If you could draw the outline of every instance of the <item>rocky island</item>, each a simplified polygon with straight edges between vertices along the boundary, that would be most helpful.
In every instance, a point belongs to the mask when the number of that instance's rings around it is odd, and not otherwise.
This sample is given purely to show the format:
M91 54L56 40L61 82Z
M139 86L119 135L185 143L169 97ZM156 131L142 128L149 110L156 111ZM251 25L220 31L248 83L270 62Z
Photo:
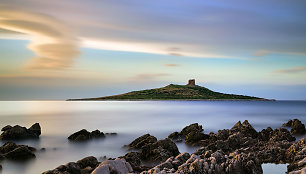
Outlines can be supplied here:
M171 84L161 88L150 89L130 92L123 94L110 96L93 98L75 99L68 99L68 101L74 101L97 100L267 100L267 99L256 97L243 95L227 94L213 91L209 89L195 84L195 79L190 79L187 85L179 85Z

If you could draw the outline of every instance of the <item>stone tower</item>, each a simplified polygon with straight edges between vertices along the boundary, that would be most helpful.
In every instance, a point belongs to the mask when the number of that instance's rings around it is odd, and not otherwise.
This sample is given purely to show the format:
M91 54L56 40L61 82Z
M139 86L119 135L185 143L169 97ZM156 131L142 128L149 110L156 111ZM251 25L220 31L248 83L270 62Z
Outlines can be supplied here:
M190 79L188 82L187 86L195 87L196 86L195 83L195 79Z

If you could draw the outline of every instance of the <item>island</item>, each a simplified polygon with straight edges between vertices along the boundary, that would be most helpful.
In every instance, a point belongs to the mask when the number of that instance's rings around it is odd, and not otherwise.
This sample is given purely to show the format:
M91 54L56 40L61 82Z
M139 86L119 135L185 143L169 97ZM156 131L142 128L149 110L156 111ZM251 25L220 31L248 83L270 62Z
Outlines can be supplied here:
M266 99L257 97L243 95L227 94L213 91L207 88L200 86L196 85L195 79L190 79L186 85L179 85L171 84L161 88L150 89L130 92L122 94L110 96L101 97L93 98L73 99L69 99L66 101L74 101L97 100L270 100Z

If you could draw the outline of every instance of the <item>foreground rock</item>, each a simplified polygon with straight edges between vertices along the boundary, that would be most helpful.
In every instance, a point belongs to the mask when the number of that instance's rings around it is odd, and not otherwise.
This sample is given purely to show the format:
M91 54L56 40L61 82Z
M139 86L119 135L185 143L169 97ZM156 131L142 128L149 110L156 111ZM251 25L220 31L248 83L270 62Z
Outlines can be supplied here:
M101 163L91 174L125 174L133 172L133 170L130 164L123 159L118 158L114 160L107 160Z
M131 157L131 153L129 153L123 157L127 160L127 161L133 163L131 164L135 164L135 159L139 158L140 159L144 161L153 162L159 162L163 161L172 156L175 156L179 154L178 148L177 147L175 143L168 138L161 140L157 141L157 138L148 134L146 134L136 139L127 146L131 149L138 149L140 153L133 153L133 158L129 158L130 155Z
M39 137L41 134L41 128L39 124L40 123L34 123L28 130L26 127L22 127L18 125L11 127L13 126L7 125L0 130L4 132L0 135L0 140L15 140L33 138L39 138Z
M288 122L283 124L283 126L288 127L292 128L291 129L291 133L294 134L304 134L306 133L305 126L301 121L297 119L292 119L294 120L289 120Z
M181 141L181 139L185 139L185 143L191 145L198 145L200 141L204 140L209 138L209 135L203 133L204 130L203 129L201 125L198 125L198 123L195 123L188 126L187 126L180 131L182 132L174 132L167 137L169 138L176 141Z
M89 157L84 158L76 162L70 162L64 165L62 165L53 170L50 170L43 173L44 174L90 174L99 164L98 160L94 157L93 156L89 156Z
M116 135L116 133L109 133L103 134L105 133L98 131L100 130L97 130L90 132L85 129L83 129L79 131L74 133L67 138L71 141L84 141L96 138L104 138L106 134L107 135Z
M18 145L16 144L11 142L7 142L2 146L0 148L0 159L18 160L24 160L37 157L36 156L33 152L37 150L36 149L32 147L24 145Z

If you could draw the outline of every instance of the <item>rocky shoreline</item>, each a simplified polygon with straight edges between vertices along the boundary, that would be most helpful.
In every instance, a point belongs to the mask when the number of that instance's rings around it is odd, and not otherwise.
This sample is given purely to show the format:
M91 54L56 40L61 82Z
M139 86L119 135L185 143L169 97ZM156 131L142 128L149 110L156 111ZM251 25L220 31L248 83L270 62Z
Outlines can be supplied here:
M164 174L169 173L188 174L233 174L237 173L242 174L259 174L263 173L261 165L265 163L283 164L288 163L287 172L291 174L306 173L306 137L297 141L293 135L305 135L305 126L301 121L294 119L287 122L281 128L273 129L270 127L257 132L247 120L243 122L238 122L230 129L226 129L220 130L216 133L205 133L203 126L196 123L187 126L180 131L174 132L165 139L159 140L150 134L146 134L135 139L129 144L124 146L128 153L115 159L106 159L100 162L93 156L87 157L75 162L70 162L66 164L45 172L42 174L97 174L130 173L153 174L157 173ZM8 142L0 148L0 159L24 160L35 157L35 149L31 147ZM84 129L71 135L68 139L72 141L82 141L89 140L93 138L102 138L106 135L98 130L90 132ZM188 145L200 147L193 153L180 153L175 143L183 141ZM9 126L2 129L4 133L13 128ZM26 134L34 131L24 128ZM38 129L35 129L34 133L38 134Z

